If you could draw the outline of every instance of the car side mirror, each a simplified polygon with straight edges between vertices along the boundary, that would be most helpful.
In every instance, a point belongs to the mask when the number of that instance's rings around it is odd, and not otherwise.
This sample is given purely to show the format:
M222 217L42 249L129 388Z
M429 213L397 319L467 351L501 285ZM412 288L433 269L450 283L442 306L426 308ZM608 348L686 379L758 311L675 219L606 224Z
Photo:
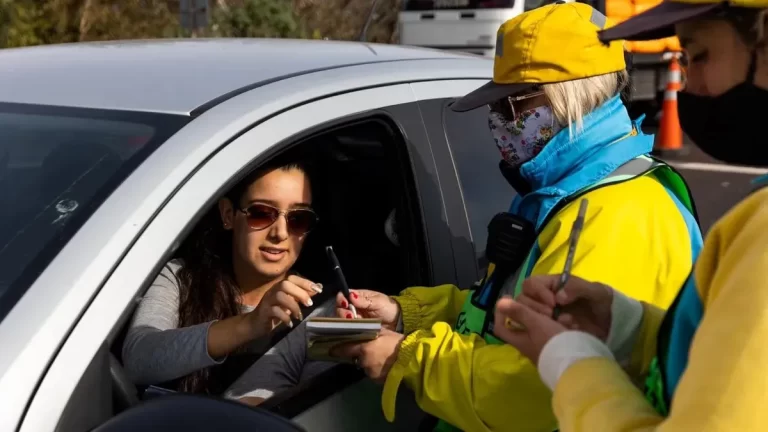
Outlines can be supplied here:
M164 431L205 432L225 431L236 432L268 431L273 432L306 432L303 428L284 418L259 408L253 408L237 402L205 396L185 394L174 394L143 402L136 406L121 413L95 429L91 432L159 432Z

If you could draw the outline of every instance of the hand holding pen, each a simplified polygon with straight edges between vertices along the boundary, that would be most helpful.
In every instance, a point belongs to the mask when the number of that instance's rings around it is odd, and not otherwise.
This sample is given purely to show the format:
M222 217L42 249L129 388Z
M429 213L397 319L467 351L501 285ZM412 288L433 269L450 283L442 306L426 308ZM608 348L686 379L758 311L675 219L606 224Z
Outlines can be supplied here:
M394 331L398 331L398 323L401 313L399 304L390 296L376 291L363 289L351 289L349 300L340 291L336 298L336 315L340 318L353 319L353 315L349 308L350 303L355 307L358 318L373 319L381 319L382 327Z
M522 294L516 298L506 297L500 298L496 305L494 327L494 336L513 346L534 363L538 365L538 359L543 348L552 338L568 329L578 328L603 340L607 337L607 330L610 326L610 310L612 290L604 285L586 281L575 276L570 276L581 231L585 222L588 200L582 200L570 234L568 250L563 271L560 275L539 275L528 278L524 283ZM572 308L580 300L586 300L588 312L581 314L577 313L583 308ZM561 307L566 307L567 313L560 317Z
M579 208L577 216L572 226L569 238L569 244L563 271L558 277L557 284L553 291L556 294L562 290L565 286L570 278L572 265L575 257L575 253L586 216L586 212L588 203L587 199L582 199ZM525 327L508 316L504 320L504 326L510 329L522 330ZM561 306L556 303L552 309L552 319L558 320L561 310Z

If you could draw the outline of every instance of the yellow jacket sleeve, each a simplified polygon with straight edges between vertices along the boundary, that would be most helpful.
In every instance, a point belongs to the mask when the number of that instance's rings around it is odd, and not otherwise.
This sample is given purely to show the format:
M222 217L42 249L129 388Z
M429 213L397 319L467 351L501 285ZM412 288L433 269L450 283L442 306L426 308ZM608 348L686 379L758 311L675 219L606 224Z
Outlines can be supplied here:
M443 285L434 287L411 287L401 292L399 296L392 297L400 304L405 335L420 329L429 329L435 322L442 322L455 323L470 290L461 290L453 285Z
M385 384L382 402L385 415L391 421L394 417L395 397L399 384L404 381L415 393L417 402L423 410L465 431L513 431L517 432L554 430L557 426L551 407L551 393L538 376L535 367L511 346L490 344L477 335L463 335L453 331L452 325L461 306L455 301L451 320L435 320L430 330L423 327L407 337ZM572 269L574 275L616 287L631 297L667 307L673 300L677 289L690 271L692 261L689 235L682 217L665 190L653 179L639 178L629 182L595 190L586 194L590 205ZM542 252L533 269L533 274L560 273L564 265L570 229L578 210L577 202L564 208L539 237ZM628 200L625 196L641 196L641 200ZM668 261L677 261L680 265L668 265Z
M452 326L444 322L438 322L427 330L419 330L408 336L401 345L397 361L391 370L385 383L382 400L385 417L390 421L394 420L395 399L398 387L402 381L412 390L421 409L467 432L510 431L552 431L556 426L550 407L551 392L542 384L533 365L524 359L518 351L509 345L488 344L477 334L463 335L453 331Z
M762 405L768 390L768 375L763 373L768 360L768 279L765 274L768 266L768 193L767 189L753 195L734 209L711 230L694 273L696 285L704 304L704 315L690 346L688 364L674 394L670 413L667 418L659 417L614 361L602 358L592 358L579 361L567 368L555 387L554 408L563 431L732 431L763 430L768 422L768 413Z

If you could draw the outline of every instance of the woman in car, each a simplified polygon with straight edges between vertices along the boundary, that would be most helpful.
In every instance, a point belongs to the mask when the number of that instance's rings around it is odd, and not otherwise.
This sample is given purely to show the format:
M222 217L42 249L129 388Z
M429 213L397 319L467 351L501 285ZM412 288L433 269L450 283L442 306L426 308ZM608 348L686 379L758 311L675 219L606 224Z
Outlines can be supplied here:
M532 363L516 349L494 337L493 312L496 301L502 293L518 293L524 277L563 271L570 232L583 197L589 202L571 273L609 284L631 297L667 308L688 274L701 246L701 236L686 188L676 188L683 180L668 166L650 161L646 155L653 147L653 137L640 131L640 120L632 121L619 97L627 78L622 43L601 44L594 33L605 25L605 16L584 3L546 5L510 19L499 29L493 81L454 103L453 109L463 111L490 105L489 126L501 155L503 172L518 193L508 215L496 216L489 226L488 257L491 262L483 280L469 291L450 285L408 288L395 298L368 291L355 291L350 299L362 317L380 317L386 328L375 341L339 347L334 354L355 359L370 377L384 383L382 402L386 417L393 420L396 392L402 382L413 390L420 408L440 419L436 430L493 431L544 431L557 429L549 389L541 382ZM512 259L517 250L507 250L499 241L524 245L520 259ZM350 317L346 298L337 297L338 315Z
M295 389L300 385L307 383L336 364L335 362L321 361L308 361L307 346L307 335L305 321L280 341L259 359L246 371L224 392L223 396L249 405L256 406L275 395ZM387 238L392 245L399 248L400 244L398 237L396 210L392 209L385 221L384 231ZM335 299L331 298L318 306L309 316L332 316L336 315Z
M525 326L528 331L502 331L498 334L538 364L540 376L554 390L553 405L563 431L740 431L765 430L768 414L763 405L768 389L765 366L768 361L768 208L768 177L755 180L757 189L719 220L709 232L700 257L672 307L666 313L646 303L620 295L593 277L574 278L555 296L552 291L557 275L531 278L518 302L506 298L499 302L497 320L509 318ZM600 34L605 40L624 39L639 40L677 35L688 57L686 87L678 96L681 126L697 146L713 157L729 163L768 167L768 154L760 125L765 119L761 107L768 105L768 2L747 0L735 4L708 0L668 1ZM555 302L562 304L562 313L558 322L549 317ZM645 383L644 392L634 386L636 382Z
M217 210L199 225L193 235L194 242L182 255L182 259L167 263L140 302L128 330L122 349L122 358L127 373L137 385L158 385L180 391L219 394L271 346L272 336L287 330L303 319L301 308L312 306L312 296L322 291L322 286L292 273L291 269L299 256L306 238L319 219L311 208L312 194L307 170L300 163L276 162L249 175L219 200Z

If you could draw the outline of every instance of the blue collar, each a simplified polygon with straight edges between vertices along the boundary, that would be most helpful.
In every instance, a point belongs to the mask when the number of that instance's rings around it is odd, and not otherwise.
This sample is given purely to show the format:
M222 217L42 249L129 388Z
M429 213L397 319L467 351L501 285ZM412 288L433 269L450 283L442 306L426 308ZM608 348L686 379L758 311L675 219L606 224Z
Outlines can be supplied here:
M768 174L763 174L751 180L751 184L756 187L763 187L767 185L768 185Z
M606 177L621 165L636 157L649 153L653 146L653 135L643 134L640 128L643 116L633 122L619 96L615 96L583 118L583 128L576 132L574 124L572 137L567 127L552 138L538 155L520 166L520 175L530 186L530 191L523 196L517 196L513 202L510 211L524 217L539 226L544 220L549 212L559 201L580 190ZM630 135L633 129L637 130L637 135Z

